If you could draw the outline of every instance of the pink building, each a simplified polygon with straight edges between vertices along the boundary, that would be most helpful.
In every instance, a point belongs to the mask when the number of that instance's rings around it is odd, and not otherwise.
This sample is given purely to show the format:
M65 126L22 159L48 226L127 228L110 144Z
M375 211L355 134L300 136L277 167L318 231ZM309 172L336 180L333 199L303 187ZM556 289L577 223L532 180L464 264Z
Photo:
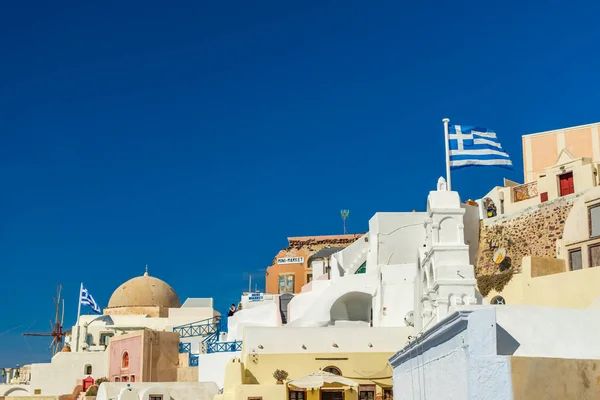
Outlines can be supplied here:
M177 382L177 374L179 350L179 334L175 332L166 332L144 329L139 331L113 337L109 346L109 379L113 382Z

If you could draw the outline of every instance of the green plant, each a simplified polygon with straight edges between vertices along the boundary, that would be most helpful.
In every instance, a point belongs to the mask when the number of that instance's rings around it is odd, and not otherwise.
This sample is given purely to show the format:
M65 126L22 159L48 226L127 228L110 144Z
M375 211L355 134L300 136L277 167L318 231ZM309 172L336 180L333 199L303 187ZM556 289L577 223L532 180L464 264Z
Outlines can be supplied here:
M101 377L103 378L98 378L95 382L95 383L98 387L101 383L108 382L109 382L109 379L105 377Z
M86 393L86 396L97 396L98 388L98 386L94 385L89 387Z
M273 374L274 380L275 378L278 383L283 383L288 377L289 376L288 372L284 370L276 369Z
M476 278L479 291L484 298L490 293L492 289L500 293L504 288L510 281L514 275L514 271L511 269L507 270L507 271L495 274L489 275L478 275Z

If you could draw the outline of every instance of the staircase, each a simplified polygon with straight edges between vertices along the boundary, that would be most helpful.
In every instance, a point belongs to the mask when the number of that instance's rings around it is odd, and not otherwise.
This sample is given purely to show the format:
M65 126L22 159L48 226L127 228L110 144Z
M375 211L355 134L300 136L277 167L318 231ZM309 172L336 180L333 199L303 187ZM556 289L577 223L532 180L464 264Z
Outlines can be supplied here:
M215 317L173 327L173 331L180 333L180 338L201 337L205 337L202 341L203 346L208 354L223 352L230 352L241 351L242 345L242 341L224 342L220 342L219 339L221 332L227 332L226 321L219 317ZM188 342L180 342L179 349L179 353L189 353L189 366L198 366L198 354L192 354L192 345Z

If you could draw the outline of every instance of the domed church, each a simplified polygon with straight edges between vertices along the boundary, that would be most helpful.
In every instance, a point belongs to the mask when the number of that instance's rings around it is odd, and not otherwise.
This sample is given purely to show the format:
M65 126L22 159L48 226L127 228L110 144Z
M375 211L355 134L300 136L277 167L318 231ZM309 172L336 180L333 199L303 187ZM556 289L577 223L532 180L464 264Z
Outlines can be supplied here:
M172 287L162 280L155 277L149 276L147 269L146 272L141 276L130 279L118 287L113 293L109 300L108 307L104 309L104 315L138 315L142 314L151 317L168 317L170 308L181 308L180 300L177 294Z

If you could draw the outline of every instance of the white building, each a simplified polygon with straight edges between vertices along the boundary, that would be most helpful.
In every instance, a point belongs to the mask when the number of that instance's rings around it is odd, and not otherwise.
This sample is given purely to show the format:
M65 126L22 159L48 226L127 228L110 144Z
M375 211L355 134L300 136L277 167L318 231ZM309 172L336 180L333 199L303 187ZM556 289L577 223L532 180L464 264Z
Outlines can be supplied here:
M447 191L441 179L437 190L431 192L428 198L427 245L420 252L418 270L415 280L415 338L390 359L393 369L395 399L511 399L530 398L543 399L596 398L600 385L596 364L600 358L600 347L597 343L597 336L600 331L600 310L593 307L587 310L524 306L486 305L476 290L473 267L469 262L469 250L463 240L462 210L456 192Z

